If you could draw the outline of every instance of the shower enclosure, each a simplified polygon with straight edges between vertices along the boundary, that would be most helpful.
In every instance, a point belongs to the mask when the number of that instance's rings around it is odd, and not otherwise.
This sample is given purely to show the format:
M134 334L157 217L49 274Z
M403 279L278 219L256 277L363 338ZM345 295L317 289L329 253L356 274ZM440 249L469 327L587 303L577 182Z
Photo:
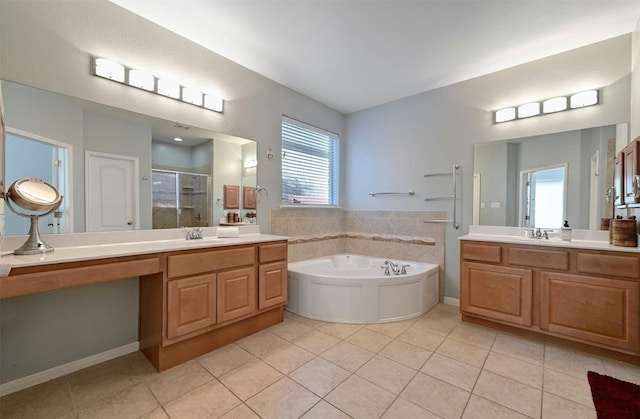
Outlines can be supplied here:
M208 226L210 213L209 204L210 176L208 175L176 171L152 169L153 229L187 227L203 227Z

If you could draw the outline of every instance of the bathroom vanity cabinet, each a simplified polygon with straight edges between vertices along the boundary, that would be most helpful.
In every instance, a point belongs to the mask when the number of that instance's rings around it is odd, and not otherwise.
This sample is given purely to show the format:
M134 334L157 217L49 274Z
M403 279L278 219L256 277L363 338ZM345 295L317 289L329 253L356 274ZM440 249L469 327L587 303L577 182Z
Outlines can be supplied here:
M478 320L485 324L505 325L629 354L640 355L640 253L634 252L595 250L576 248L463 240L461 244L461 311L464 320Z
M243 246L227 249L210 250L167 256L167 308L166 313L167 331L164 343L168 345L228 323L251 315L257 312L286 303L287 267L287 243L278 243L255 246ZM255 265L256 253L259 257L257 282Z
M165 268L162 281L141 279L140 322L140 349L160 371L205 353L281 321L286 300L287 272L287 242L275 242L174 252L162 256Z
M287 298L287 240L280 236L257 235L247 239L239 238L208 245L203 242L179 240L168 243L160 242L130 243L72 249L58 249L44 261L29 265L13 267L9 276L0 278L0 298L7 298L139 276L139 348L159 371L164 370L259 331L282 321ZM78 252L92 253L85 257L78 257ZM146 246L153 250L140 252L140 248ZM120 255L109 258L106 254ZM133 248L138 254L130 254Z

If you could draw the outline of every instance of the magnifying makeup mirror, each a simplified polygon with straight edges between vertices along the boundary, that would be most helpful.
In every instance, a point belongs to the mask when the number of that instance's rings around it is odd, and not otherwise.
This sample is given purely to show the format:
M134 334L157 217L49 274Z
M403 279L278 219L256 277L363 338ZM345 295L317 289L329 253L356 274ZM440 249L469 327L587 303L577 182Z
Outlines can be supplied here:
M16 255L35 255L53 252L54 248L45 243L40 237L38 229L38 218L49 214L57 209L61 205L62 197L57 189L52 185L40 179L32 178L26 178L15 181L8 189L5 195L5 200L10 210L16 214L31 219L31 224L28 239L22 246L12 252ZM17 211L11 202L20 207L26 210L37 212L39 214L30 214Z

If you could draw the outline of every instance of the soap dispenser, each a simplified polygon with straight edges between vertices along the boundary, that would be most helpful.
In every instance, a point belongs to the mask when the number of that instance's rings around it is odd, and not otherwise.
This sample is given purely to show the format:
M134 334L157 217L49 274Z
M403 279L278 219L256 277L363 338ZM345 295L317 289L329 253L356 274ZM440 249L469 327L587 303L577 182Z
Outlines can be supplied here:
M568 220L565 220L563 225L561 229L561 236L562 240L567 241L571 241L572 239L572 230L570 226L569 225Z

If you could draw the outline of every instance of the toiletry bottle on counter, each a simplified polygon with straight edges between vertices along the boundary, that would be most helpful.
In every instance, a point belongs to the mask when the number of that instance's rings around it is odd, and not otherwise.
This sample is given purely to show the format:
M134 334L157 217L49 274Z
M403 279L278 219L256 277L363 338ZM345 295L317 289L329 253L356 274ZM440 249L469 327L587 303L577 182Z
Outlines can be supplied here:
M562 240L567 241L571 241L572 239L572 230L568 223L568 220L565 220L563 225L561 229L561 236Z

